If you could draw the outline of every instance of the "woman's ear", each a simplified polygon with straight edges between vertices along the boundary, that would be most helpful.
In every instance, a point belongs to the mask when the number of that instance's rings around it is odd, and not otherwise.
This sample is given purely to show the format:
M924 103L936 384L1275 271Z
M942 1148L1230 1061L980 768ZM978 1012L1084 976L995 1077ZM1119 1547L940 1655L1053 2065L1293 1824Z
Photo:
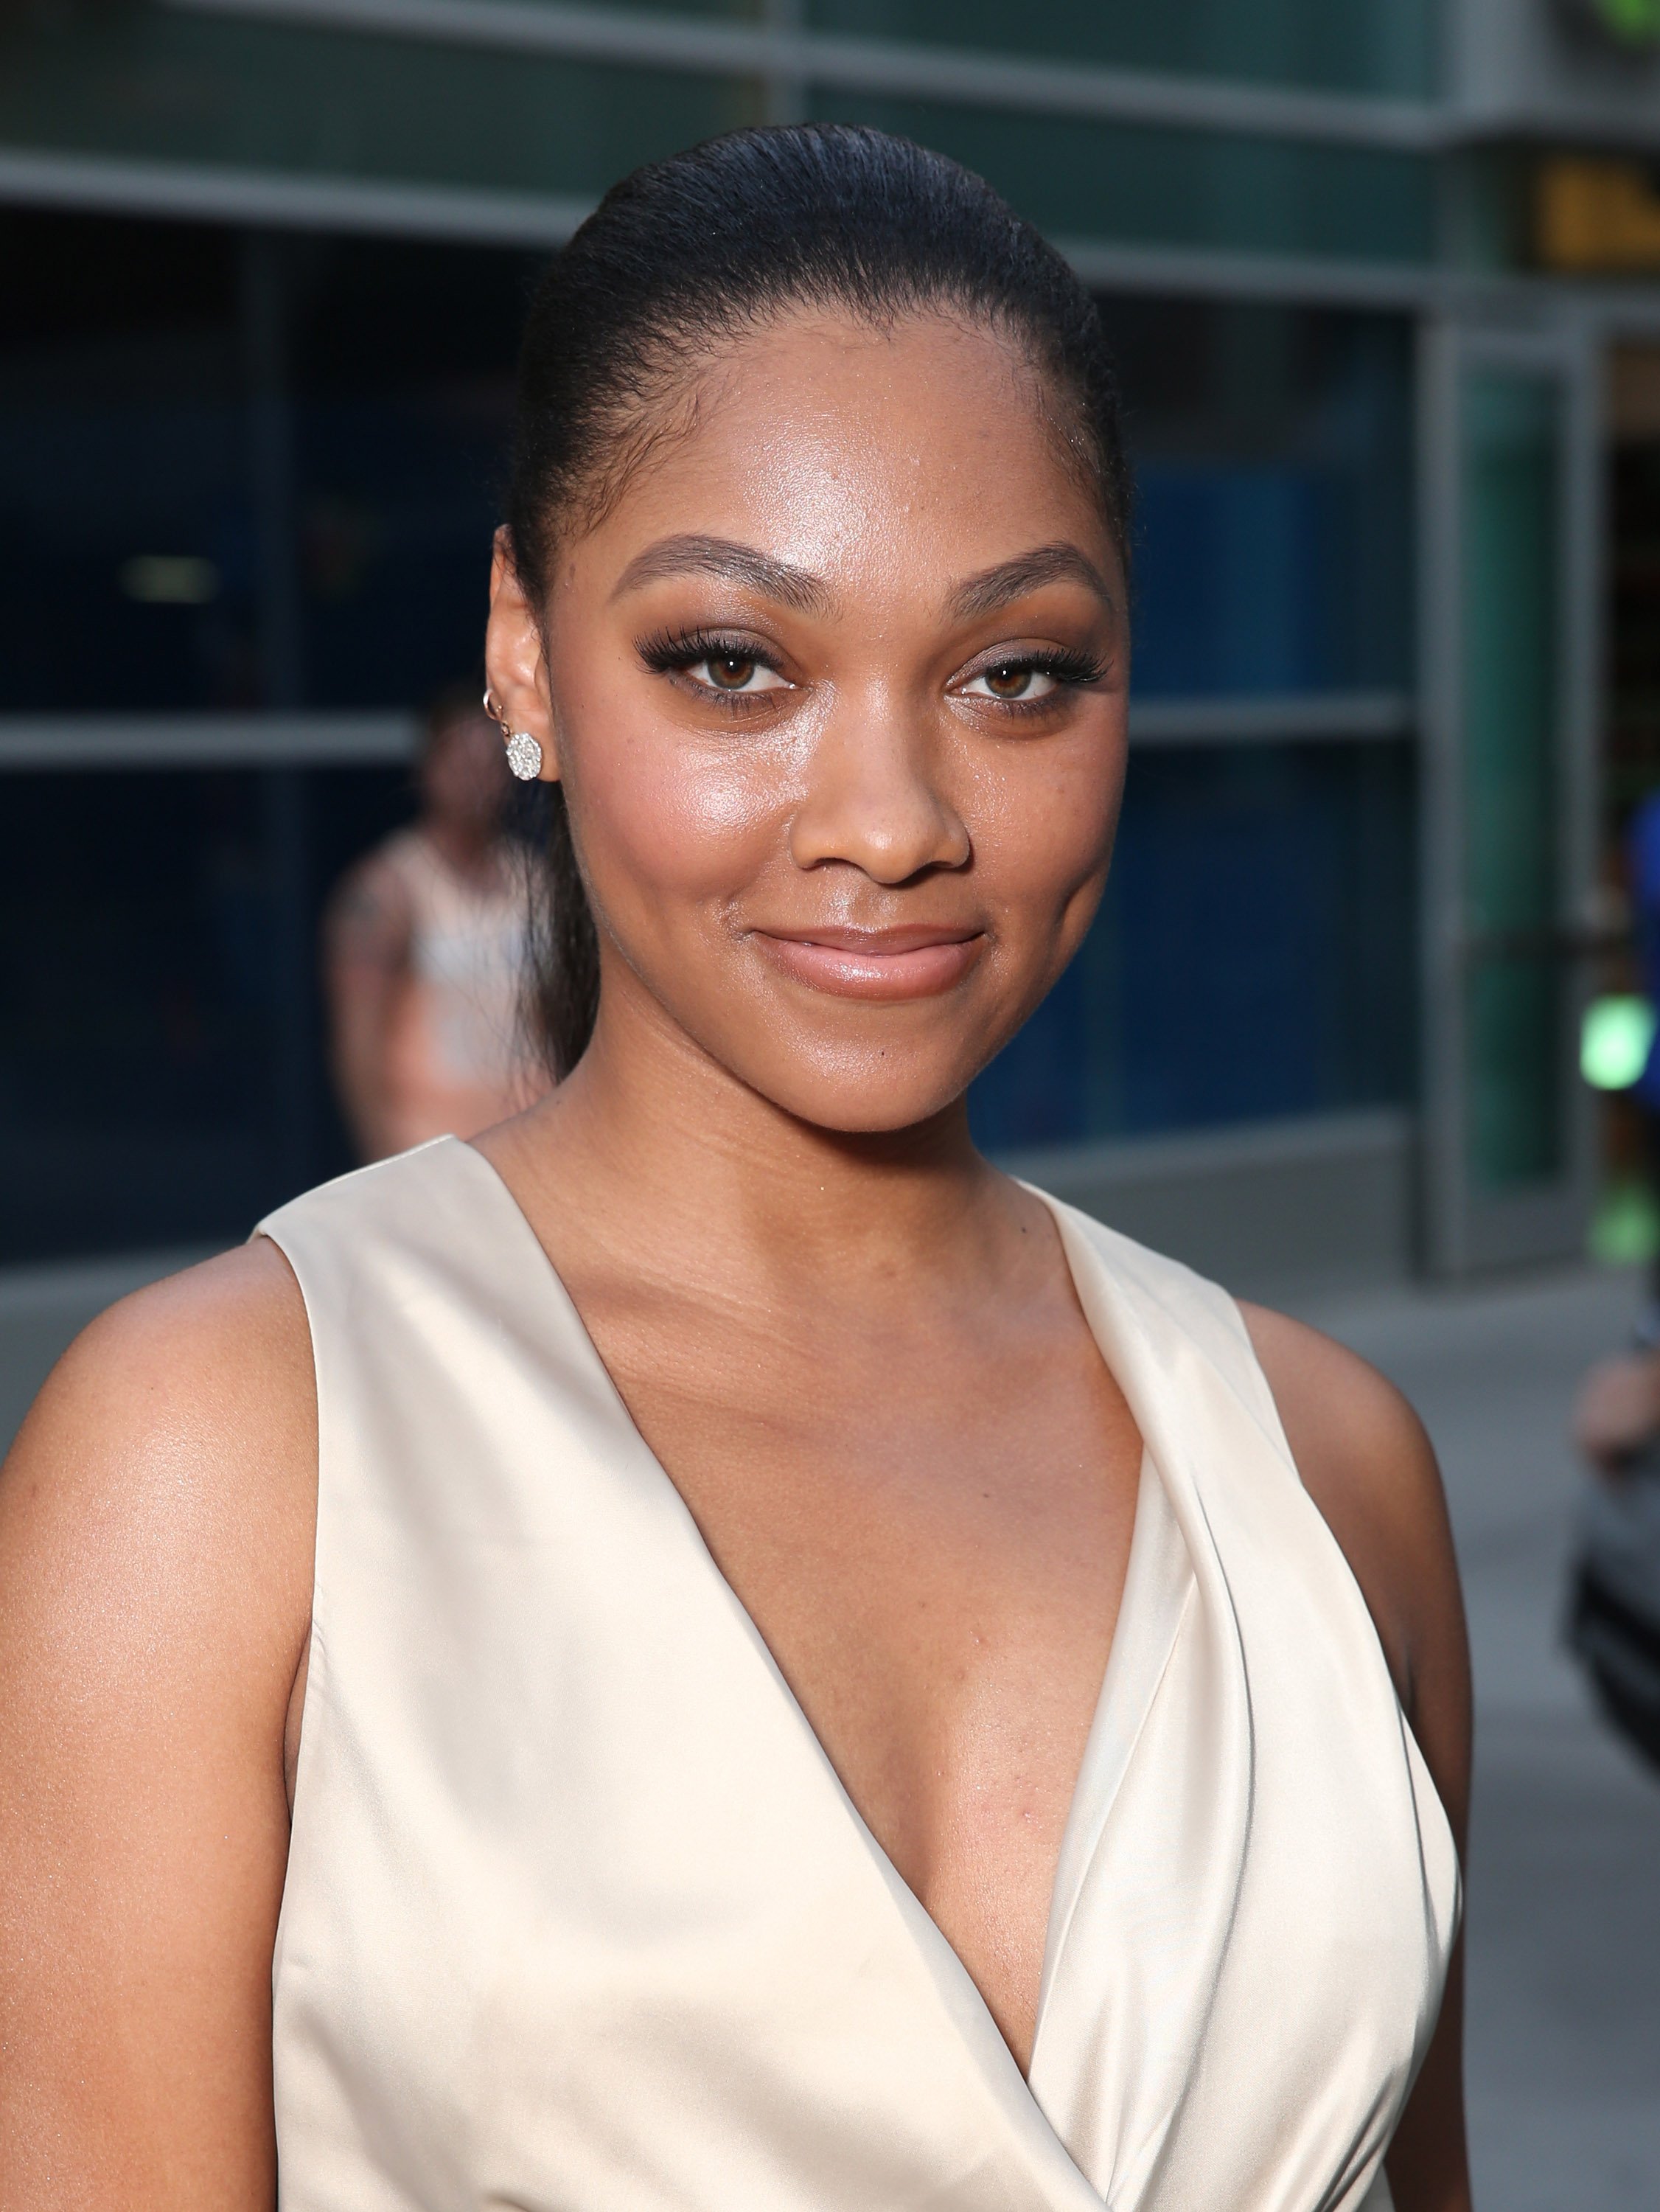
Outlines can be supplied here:
M542 632L536 613L524 591L514 562L510 532L505 526L497 530L494 546L485 661L488 686L508 731L526 732L541 744L543 762L542 781L558 781L560 774L555 732Z

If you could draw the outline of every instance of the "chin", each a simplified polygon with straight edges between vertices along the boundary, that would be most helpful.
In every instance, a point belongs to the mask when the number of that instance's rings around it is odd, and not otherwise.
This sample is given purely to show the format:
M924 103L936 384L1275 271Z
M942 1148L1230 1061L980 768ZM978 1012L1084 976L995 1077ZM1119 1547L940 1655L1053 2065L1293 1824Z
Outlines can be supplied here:
M959 1103L978 1063L946 1068L919 1064L919 1055L861 1053L832 1066L803 1065L742 1071L749 1086L799 1121L839 1135L894 1135L936 1120Z

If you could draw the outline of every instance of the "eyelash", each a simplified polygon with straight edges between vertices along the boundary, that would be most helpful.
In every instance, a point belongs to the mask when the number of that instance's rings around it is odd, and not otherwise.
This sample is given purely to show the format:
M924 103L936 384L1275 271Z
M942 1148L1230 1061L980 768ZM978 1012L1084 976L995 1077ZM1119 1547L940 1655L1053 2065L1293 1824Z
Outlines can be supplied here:
M1063 689L1079 689L1100 682L1106 672L1103 663L1084 652L1053 647L1020 653L984 664L974 672L977 678L1003 672L1029 672L1048 676ZM1051 704L1050 696L1037 700L999 702L1008 710L1032 712Z
M781 675L776 658L755 643L731 633L700 631L657 633L640 641L637 648L645 665L657 673L685 672L706 659L729 658L747 661ZM1086 653L1053 647L1026 652L986 664L974 672L977 678L1005 671L1029 672L1049 677L1064 689L1078 689L1100 682L1106 672L1105 664ZM1043 710L1052 703L1052 694L1036 700L991 702L1008 713L1031 714ZM718 694L730 709L753 711L754 699L740 694Z
M641 641L637 648L645 665L658 673L683 672L705 660L726 658L749 662L781 675L776 659L758 645L736 635L709 630L677 633L661 632Z

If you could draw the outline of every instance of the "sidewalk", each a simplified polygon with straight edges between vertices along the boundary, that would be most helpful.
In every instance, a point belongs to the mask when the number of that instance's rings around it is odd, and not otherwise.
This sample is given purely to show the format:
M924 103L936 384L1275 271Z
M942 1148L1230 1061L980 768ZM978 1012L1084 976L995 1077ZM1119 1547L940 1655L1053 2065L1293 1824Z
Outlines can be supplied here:
M1477 1687L1477 1765L1469 1880L1469 2105L1477 2212L1654 2212L1660 2203L1660 1789L1602 1732L1558 1642L1564 1561L1579 1476L1564 1435L1575 1382L1590 1360L1621 1346L1638 1299L1632 1277L1587 1271L1551 1279L1472 1292L1398 1291L1306 1312L1379 1365L1412 1397L1433 1436L1445 1474L1469 1606Z

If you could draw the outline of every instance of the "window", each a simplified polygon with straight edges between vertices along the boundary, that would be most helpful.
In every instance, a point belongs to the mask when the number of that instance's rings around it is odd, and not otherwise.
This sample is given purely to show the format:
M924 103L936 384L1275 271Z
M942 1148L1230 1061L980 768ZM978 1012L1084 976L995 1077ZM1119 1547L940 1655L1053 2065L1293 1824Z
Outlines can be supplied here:
M1134 699L1239 707L1241 729L1228 742L1133 747L1118 849L1101 915L1057 991L975 1085L971 1105L982 1142L1007 1150L1405 1101L1414 1083L1414 814L1409 750L1403 740L1275 743L1272 702L1300 696L1405 695L1411 671L1409 331L1396 319L1267 307L1144 300L1103 303L1120 365L1139 502L1136 546Z
M7 774L0 782L0 1263L138 1246L239 1240L268 1207L350 1163L324 1079L315 983L317 914L326 887L350 858L408 812L407 779L397 769Z
M1429 0L1262 0L1249 8L1222 0L1049 0L1044 8L1016 14L1000 0L808 0L812 27L1016 53L1023 59L1054 58L1357 93L1426 97L1433 89L1436 13Z
M211 230L12 211L0 212L7 282L0 298L0 711L155 710L246 704L257 695L257 572L238 307L238 252L233 238Z

